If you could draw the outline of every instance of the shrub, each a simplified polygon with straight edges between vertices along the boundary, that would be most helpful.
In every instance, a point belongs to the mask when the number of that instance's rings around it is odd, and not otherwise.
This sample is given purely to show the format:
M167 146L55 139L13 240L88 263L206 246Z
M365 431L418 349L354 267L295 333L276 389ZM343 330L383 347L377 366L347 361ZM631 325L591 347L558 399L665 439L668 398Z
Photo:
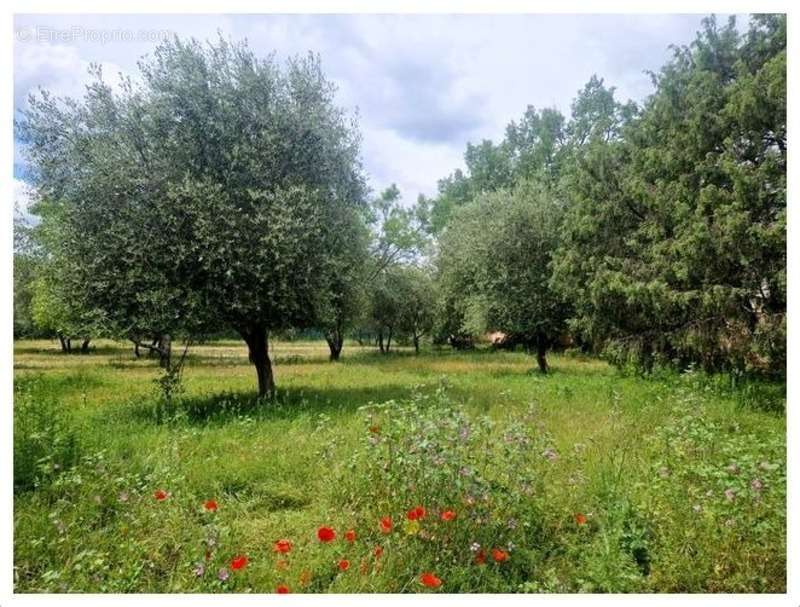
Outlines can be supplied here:
M14 489L15 493L29 490L48 483L53 477L74 465L78 456L78 443L76 434L72 429L61 405L56 399L41 389L38 380L17 380L15 387L14 412Z

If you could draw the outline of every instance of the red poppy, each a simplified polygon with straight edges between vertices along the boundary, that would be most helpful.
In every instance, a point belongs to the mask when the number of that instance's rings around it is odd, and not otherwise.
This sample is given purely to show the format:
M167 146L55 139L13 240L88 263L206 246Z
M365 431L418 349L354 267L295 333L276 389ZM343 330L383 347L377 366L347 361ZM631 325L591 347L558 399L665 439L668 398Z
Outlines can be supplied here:
M277 586L276 591L276 593L281 594L286 594L290 593L290 592L289 588L285 585L281 585Z
M350 563L348 559L343 559L338 562L338 567L340 571L345 571L350 568Z
M448 522L454 520L457 516L456 512L455 512L451 510L447 510L441 513L441 520Z
M382 533L387 534L391 532L393 525L391 517L385 517L381 518L380 523L380 529Z
M429 588L437 588L442 585L442 580L432 573L428 572L424 572L420 577L420 583L425 586Z
M353 543L356 539L356 533L354 529L350 529L345 532L345 538L348 542Z
M207 511L212 512L216 512L218 508L218 504L217 503L214 499L209 499L211 500L207 500L204 504L204 509Z
M231 560L230 566L232 570L239 570L243 569L248 565L249 561L248 557L244 555L240 555L235 557Z
M383 554L383 549L380 545L376 546L373 553L375 557L376 558L380 558Z
M290 552L292 548L292 543L287 539L280 539L275 542L273 550L278 553L285 554Z
M334 540L336 536L335 530L327 526L323 526L318 529L317 536L320 541L325 542L330 542Z
M158 489L153 493L153 497L158 501L162 501L168 498L169 494L165 491L162 489Z
M412 521L417 520L424 518L426 511L424 507L420 505L413 509L407 512L407 518Z
M492 548L492 557L494 561L498 563L506 561L509 557L508 552L498 548Z
M476 553L475 558L475 562L477 565L481 565L485 564L486 559L486 555L485 550L481 549Z
M587 518L584 514L580 513L576 513L574 516L575 521L578 526L582 526L586 524L588 519Z

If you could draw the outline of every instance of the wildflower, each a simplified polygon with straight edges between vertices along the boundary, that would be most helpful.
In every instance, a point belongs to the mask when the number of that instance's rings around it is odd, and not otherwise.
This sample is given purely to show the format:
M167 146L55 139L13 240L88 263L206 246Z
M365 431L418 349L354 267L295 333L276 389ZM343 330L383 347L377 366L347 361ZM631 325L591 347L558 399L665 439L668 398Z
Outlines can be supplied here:
M349 543L353 543L356 539L356 533L354 529L350 529L345 532L345 538Z
M219 569L218 574L217 576L219 580L224 582L225 581L229 578L229 572L227 568L223 567Z
M162 501L165 500L170 496L167 492L162 489L158 489L153 493L153 497L158 501Z
M665 478L669 477L670 473L669 467L663 466L659 469L658 473L661 478Z
M209 499L211 500L207 500L204 504L204 509L209 512L216 512L218 508L218 504L217 503L214 499Z
M699 513L702 511L702 506L699 504L694 504L692 508L694 512Z
M580 513L576 513L574 516L575 521L578 526L582 526L586 525L588 519L587 518L584 514Z
M380 558L383 554L383 548L379 545L374 548L374 549L373 553L375 558Z
M233 571L244 569L248 565L249 561L248 557L244 555L240 555L235 557L231 560L230 566Z
M276 587L276 593L281 594L286 594L290 593L290 592L289 588L285 585L281 584Z
M124 492L120 492L118 496L118 500L121 502L127 502L129 498L129 494L127 492L123 491Z
M380 523L380 529L382 533L387 534L391 532L393 525L391 517L385 517L381 518Z
M726 469L730 474L734 474L735 475L739 474L740 470L739 466L734 462L727 466Z
M369 427L369 432L373 434L379 434L380 432L380 426L376 425L374 425Z
M350 566L350 562L346 559L343 559L338 562L338 566L339 570L344 572L344 571L348 570Z
M407 516L408 520L413 521L419 520L425 517L426 511L424 507L420 505L411 510L407 511Z
M415 520L407 520L404 525L404 530L407 535L414 535L420 532L420 525L419 521Z
M508 552L499 548L492 548L492 557L495 562L499 563L504 562L508 560L509 556Z
M512 530L516 529L518 524L518 520L514 518L510 518L507 522L507 527Z
M276 562L276 569L281 570L285 570L288 568L289 564L290 563L286 560L282 559Z
M475 564L480 565L484 565L486 561L486 554L484 550L482 549L478 549L475 555L474 560Z
M558 456L558 455L555 449L551 448L547 448L542 452L542 456L551 461L557 460Z
M479 543L475 542L473 542L470 546L470 550L474 553L479 551L481 547Z
M311 578L311 572L308 570L303 570L300 575L299 579L299 583L303 586L307 586L310 582Z
M317 536L319 540L326 543L331 541L335 539L336 535L335 530L327 526L323 526L318 529Z
M752 490L756 492L760 492L763 488L763 483L760 479L756 478L752 480L750 485Z
M457 516L456 512L455 512L451 510L445 510L445 511L441 513L441 520L444 521L448 522L454 520Z
M432 573L428 572L424 572L420 577L420 583L425 586L429 588L437 588L441 586L442 580Z
M275 542L273 550L278 553L282 554L286 554L290 552L292 548L292 543L287 539L280 539Z
M193 568L193 572L196 577L201 577L204 575L205 571L205 567L203 563L201 562L197 562Z
M724 492L724 494L725 498L729 501L733 501L734 500L736 496L735 491L731 488L727 488Z

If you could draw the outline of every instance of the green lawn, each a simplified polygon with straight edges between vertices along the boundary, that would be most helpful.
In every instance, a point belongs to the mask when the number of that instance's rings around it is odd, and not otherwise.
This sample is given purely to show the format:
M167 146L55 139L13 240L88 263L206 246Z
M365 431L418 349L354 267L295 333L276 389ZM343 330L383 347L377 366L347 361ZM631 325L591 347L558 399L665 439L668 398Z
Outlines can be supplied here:
M275 403L254 401L255 375L242 342L218 342L192 348L184 375L185 392L172 409L156 416L158 367L153 359L135 359L128 345L100 341L90 355L61 355L55 342L23 341L15 343L15 587L18 592L273 592L281 584L296 592L784 592L786 583L785 428L783 386L756 382L732 389L723 379L667 373L646 379L622 375L599 360L553 355L549 377L530 372L534 361L521 353L433 351L416 356L405 350L386 356L348 342L341 363L328 363L325 342L277 343L272 350L279 392ZM335 528L337 539L326 544L316 537L320 525ZM443 581L437 589L419 582L426 571ZM293 544L286 555L274 551L275 541L285 538ZM405 513L421 504L426 516L411 522ZM248 566L231 571L232 558L246 554ZM378 521L391 516L392 530L384 534ZM202 505L213 498L219 510L209 513ZM355 542L344 539L347 529L355 530ZM169 495L161 501L153 496L159 488ZM441 520L446 509L455 513L454 520Z

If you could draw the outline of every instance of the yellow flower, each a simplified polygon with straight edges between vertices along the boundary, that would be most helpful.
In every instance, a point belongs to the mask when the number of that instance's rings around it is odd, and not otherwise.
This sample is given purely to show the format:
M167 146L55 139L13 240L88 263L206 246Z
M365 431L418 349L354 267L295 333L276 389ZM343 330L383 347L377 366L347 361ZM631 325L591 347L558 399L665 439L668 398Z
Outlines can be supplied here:
M416 520L409 520L405 522L404 528L406 535L416 535L420 530L420 523Z

